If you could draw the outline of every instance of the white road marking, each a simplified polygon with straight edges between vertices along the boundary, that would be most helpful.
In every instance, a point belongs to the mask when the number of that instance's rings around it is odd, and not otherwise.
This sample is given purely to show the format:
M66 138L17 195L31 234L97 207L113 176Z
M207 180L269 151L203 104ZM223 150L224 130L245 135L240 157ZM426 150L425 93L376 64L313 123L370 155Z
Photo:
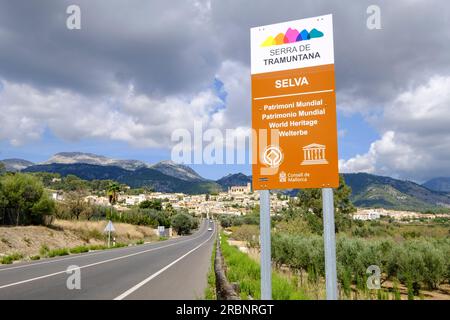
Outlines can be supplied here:
M129 249L130 247L125 247L121 248L118 248L113 251L109 250L103 250L83 253L70 256L62 258L56 259L49 258L49 260L37 262L15 266L10 267L0 268L0 272L5 271L30 267L58 262L62 262L68 260L76 259L82 257L94 256L102 254L110 253L114 252L115 253ZM155 243L148 243L138 247L141 248L146 246L155 245ZM170 239L164 241L166 242L172 242L180 239L178 238ZM197 239L197 237L191 239ZM134 245L132 248L136 248ZM176 243L183 242L180 241Z
M181 260L202 246L210 240L215 233L214 231L213 231L210 237L206 240L193 249L183 255L161 269L142 281L123 293L115 298L113 299L116 300L121 300L125 298L159 275Z
M124 259L129 257L138 255L149 252L158 250L172 246L182 243L198 239L204 235L204 233L197 237L174 243L164 246L150 249L122 256L101 261L82 266L79 268L82 269L114 261ZM33 278L12 283L0 286L0 290L5 288L22 284L38 280L54 276L60 274L66 273L66 268L65 270L45 275Z

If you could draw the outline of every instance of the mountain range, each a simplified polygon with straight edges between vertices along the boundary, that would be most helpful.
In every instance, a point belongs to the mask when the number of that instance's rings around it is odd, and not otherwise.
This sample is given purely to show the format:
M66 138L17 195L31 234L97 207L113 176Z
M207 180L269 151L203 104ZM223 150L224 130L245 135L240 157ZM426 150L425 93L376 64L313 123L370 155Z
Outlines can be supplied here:
M56 154L46 161L41 163L34 163L21 159L9 159L1 160L7 171L40 172L47 172L58 173L63 176L73 174L83 179L89 180L100 179L111 179L128 185L134 188L146 186L162 192L181 192L189 194L218 192L234 185L246 185L252 178L242 173L230 174L215 181L206 179L202 177L190 167L170 161L162 161L155 164L150 164L137 160L117 160L89 153L73 152L64 152ZM450 207L450 178L434 178L421 185L410 181L364 173L343 174L346 183L352 188L351 199L357 207L381 207L393 209L416 210L423 210L441 207ZM296 195L299 190L284 190L289 194Z
M427 187L428 189L438 191L450 193L450 177L437 177L439 178L434 178L424 183L423 186Z

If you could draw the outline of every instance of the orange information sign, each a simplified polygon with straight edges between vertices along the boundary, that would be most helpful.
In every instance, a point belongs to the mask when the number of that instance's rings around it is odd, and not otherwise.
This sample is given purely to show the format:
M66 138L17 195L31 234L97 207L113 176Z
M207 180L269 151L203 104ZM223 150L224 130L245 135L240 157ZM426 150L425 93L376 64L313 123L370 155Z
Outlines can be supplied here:
M328 188L338 187L339 182L338 169L336 111L332 15L318 17L253 28L251 32L252 56L252 125L254 134L253 139L253 186L256 190L302 188Z

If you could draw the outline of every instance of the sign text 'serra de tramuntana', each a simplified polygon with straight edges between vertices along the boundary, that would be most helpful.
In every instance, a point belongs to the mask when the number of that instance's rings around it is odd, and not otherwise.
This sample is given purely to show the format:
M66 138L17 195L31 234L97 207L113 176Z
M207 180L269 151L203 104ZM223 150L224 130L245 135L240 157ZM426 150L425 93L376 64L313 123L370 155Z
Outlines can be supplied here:
M252 28L251 33L252 110L252 126L256 135L253 139L253 186L256 190L274 189L339 187L338 168L334 60L332 14L317 17Z

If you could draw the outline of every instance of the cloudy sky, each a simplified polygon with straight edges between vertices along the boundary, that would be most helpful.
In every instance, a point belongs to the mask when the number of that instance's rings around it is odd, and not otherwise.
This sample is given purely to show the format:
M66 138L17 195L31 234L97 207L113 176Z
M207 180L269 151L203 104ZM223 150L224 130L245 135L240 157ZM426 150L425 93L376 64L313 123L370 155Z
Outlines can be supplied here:
M205 128L230 129L243 133L250 125L250 60L249 27L333 13L334 27L340 166L343 172L367 172L414 180L420 182L435 176L450 176L450 4L447 0L345 1L246 0L176 1L142 0L12 1L0 0L0 158L24 158L35 162L44 161L56 152L67 151L91 152L115 158L144 160L150 163L171 158L171 132L180 128L191 130L195 121L201 122ZM195 169L206 177L217 178L227 173L240 171L250 173L250 165L195 165ZM74 3L81 7L81 30L67 30L66 25L66 7ZM381 9L381 30L368 30L366 7L376 3Z

